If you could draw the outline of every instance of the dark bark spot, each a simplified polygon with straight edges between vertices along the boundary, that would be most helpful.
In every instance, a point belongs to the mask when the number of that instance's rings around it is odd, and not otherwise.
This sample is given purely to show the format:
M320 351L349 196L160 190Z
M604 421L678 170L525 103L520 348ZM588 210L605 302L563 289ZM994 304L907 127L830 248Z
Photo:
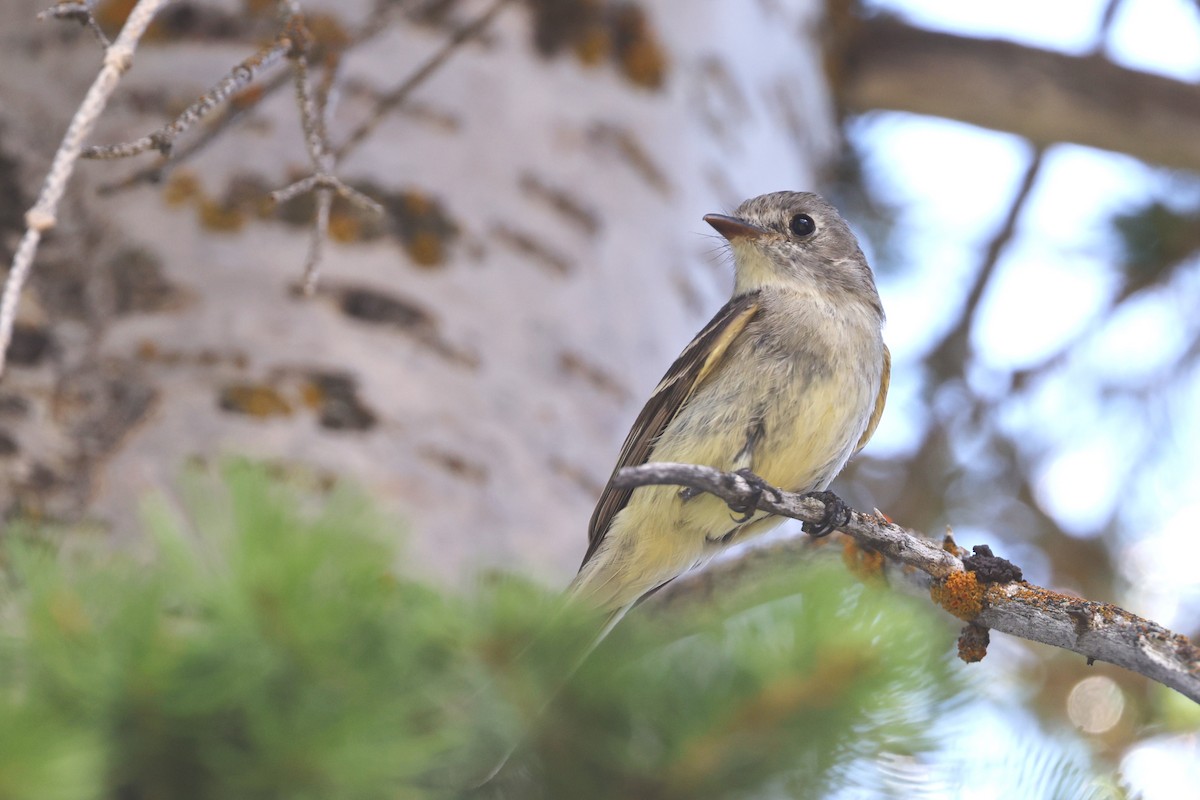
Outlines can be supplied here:
M369 430L377 424L377 416L358 396L357 381L350 375L343 373L332 373L314 372L307 375L309 383L305 390L305 402L316 410L320 426L333 430Z
M14 328L7 356L8 362L13 365L26 366L37 366L51 351L53 343L49 334L45 329L18 323Z

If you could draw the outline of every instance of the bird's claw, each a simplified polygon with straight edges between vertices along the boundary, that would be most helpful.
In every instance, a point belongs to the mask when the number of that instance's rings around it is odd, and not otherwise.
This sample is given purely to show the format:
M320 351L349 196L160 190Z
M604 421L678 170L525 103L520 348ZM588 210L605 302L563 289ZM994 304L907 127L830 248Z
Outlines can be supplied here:
M819 500L824 504L824 510L820 522L812 523L806 521L802 523L802 530L806 533L815 538L825 537L837 529L847 524L850 520L850 510L842 500L835 494L829 491L818 491L805 494L804 497Z
M742 515L734 519L734 523L741 524L747 522L753 517L757 510L758 503L764 493L769 493L776 502L782 499L781 493L747 468L743 468L734 472L749 485L750 490L742 500L728 503L729 508L735 513Z

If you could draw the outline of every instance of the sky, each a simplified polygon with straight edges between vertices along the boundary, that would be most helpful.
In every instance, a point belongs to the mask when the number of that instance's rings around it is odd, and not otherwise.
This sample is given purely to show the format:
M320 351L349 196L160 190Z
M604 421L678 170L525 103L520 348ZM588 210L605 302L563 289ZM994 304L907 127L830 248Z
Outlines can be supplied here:
M1048 150L1040 176L981 306L971 338L982 366L967 378L985 391L990 377L1032 365L1080 335L1084 345L1059 377L1049 381L1029 401L1006 410L1003 424L1053 443L1035 475L1037 499L1069 531L1085 532L1106 519L1129 476L1130 453L1154 452L1156 462L1142 478L1141 524L1129 525L1122 562L1131 590L1117 601L1168 626L1194 629L1200 594L1195 565L1200 563L1200 474L1194 466L1194 444L1200 440L1200 381L1193 375L1172 398L1155 398L1153 407L1082 408L1072 390L1086 380L1118 384L1151 375L1178 355L1196 324L1193 319L1200 296L1200 265L1193 264L1174 279L1169 291L1152 292L1101 325L1096 321L1119 281L1113 265L1120 246L1111 230L1111 215L1152 198L1170 200L1177 185L1172 175L1122 155L1062 144ZM880 274L880 288L889 314L887 336L897 361L888 409L911 407L919 390L917 363L939 333L952 322L985 246L1006 214L1032 150L1021 138L948 121L897 113L879 113L858 121L851 133L865 154L873 187L901 213L894 236L906 268ZM921 27L985 38L1001 38L1074 55L1094 50L1105 0L1010 0L1002 4L953 0L877 0L868 6L895 14ZM1200 80L1200 9L1186 0L1124 0L1104 43L1106 57L1127 67L1190 81ZM1195 733L1151 737L1124 758L1122 772L1147 800L1177 800L1180 786L1200 786L1200 745ZM911 414L903 411L886 416L872 446L877 455L902 452L920 441ZM1129 414L1167 414L1172 442L1145 441L1144 426L1126 424ZM1088 698L1103 697L1106 687L1089 687Z

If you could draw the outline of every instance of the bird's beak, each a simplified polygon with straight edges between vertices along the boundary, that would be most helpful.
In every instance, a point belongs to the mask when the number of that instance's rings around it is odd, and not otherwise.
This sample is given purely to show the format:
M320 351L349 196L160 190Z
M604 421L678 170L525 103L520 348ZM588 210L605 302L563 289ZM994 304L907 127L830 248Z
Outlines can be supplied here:
M767 230L734 217L720 214L707 214L703 219L725 238L731 242L741 239L756 239L769 233Z

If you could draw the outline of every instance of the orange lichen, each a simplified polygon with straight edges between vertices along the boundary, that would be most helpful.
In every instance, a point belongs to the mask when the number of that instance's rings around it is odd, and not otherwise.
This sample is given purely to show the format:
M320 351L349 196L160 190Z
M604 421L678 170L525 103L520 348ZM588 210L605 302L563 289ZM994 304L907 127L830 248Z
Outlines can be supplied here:
M352 213L347 213L338 209L335 204L335 209L331 212L329 221L328 232L331 239L338 242L347 243L358 241L363 238L363 221Z
M136 0L105 0L94 7L92 11L95 20L105 31L120 30L136 3Z
M442 243L441 239L434 233L430 231L419 231L404 243L406 251L416 264L423 267L431 267L440 265L444 258Z
M639 86L656 89L664 83L667 67L666 51L642 6L633 2L614 2L610 0L528 0L534 17L534 45L543 56L552 57L563 51L572 52L584 66L594 66L606 60L614 64L629 81Z
M435 204L433 200L426 195L413 191L408 192L404 192L400 194L400 207L403 213L415 217L421 217L430 215L436 212Z
M265 418L275 416L289 416L292 412L292 408L285 398L275 388L262 384L234 384L223 387L219 392L218 403L223 410L235 412L258 418Z
M197 211L200 222L203 227L211 231L224 232L236 232L242 229L246 222L246 216L241 210L211 198L205 198L198 205Z
M664 83L667 61L666 54L644 12L641 8L632 4L623 4L614 11L612 24L616 46L616 56L623 73L632 82L640 86L653 89L659 88Z
M613 47L611 37L605 27L594 25L589 27L573 42L573 51L580 62L588 67L597 66L609 57Z
M93 17L102 29L106 31L117 31L122 28L130 14L136 4L136 0L103 0L92 9ZM168 13L157 16L146 29L143 40L147 42L160 42L170 38L178 32L169 24L172 20L172 16Z
M654 41L640 40L630 44L622 53L621 62L624 74L635 84L648 88L659 88L663 83L666 70L666 61L664 52Z
M990 633L988 629L974 624L969 624L962 630L957 643L958 655L960 659L966 663L975 663L981 661L986 655L988 646L990 642Z
M983 588L979 584L973 572L954 572L941 581L934 584L930 591L931 597L936 603L958 618L969 621L973 620L983 609Z
M202 195L202 190L199 178L194 171L186 169L178 169L170 177L164 186L163 197L168 206L175 207L180 206Z
M319 409L326 401L326 393L318 382L309 380L304 382L301 388L301 402L307 407L311 409Z
M447 257L447 247L458 235L458 226L436 198L415 190L408 190L395 193L383 194L379 197L388 213L391 228L410 257L418 265L424 267L441 266Z

